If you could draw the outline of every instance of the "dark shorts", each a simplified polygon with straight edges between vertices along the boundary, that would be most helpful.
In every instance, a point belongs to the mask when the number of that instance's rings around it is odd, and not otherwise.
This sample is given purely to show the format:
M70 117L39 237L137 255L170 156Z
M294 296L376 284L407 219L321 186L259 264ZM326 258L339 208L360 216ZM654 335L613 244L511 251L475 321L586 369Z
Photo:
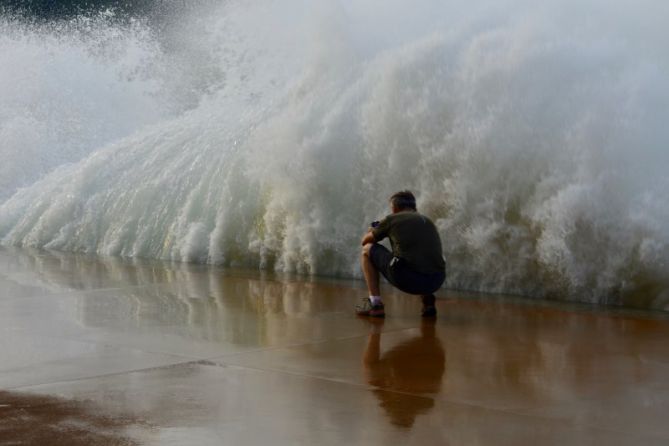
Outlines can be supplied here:
M410 294L421 295L425 295L433 293L440 288L445 279L445 273L441 272L433 274L425 274L414 271L407 266L402 259L396 257L386 248L379 244L373 244L370 250L370 259L377 270L393 285L402 291Z

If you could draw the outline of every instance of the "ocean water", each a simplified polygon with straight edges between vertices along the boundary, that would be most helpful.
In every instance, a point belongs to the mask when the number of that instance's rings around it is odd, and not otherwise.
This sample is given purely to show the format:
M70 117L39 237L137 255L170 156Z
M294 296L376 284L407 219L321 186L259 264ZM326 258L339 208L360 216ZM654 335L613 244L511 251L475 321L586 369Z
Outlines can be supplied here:
M432 217L441 232L447 264L447 287L669 310L669 102L669 33L663 21L669 12L666 2L530 1L279 1L204 3L163 18L159 27L153 20L120 20L111 11L38 26L7 16L0 18L0 235L3 244L68 251L210 263L344 277L359 277L359 241L369 222L387 214L387 196L405 187L417 193L419 210Z

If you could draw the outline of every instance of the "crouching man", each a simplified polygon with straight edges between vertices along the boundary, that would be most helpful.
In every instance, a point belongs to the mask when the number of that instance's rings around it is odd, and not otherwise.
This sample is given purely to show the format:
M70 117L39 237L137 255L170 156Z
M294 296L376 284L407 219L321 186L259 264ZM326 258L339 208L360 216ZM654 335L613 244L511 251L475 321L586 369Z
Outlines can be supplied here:
M385 317L384 305L380 293L379 280L379 272L395 287L406 293L421 296L423 305L422 310L422 317L436 317L436 312L434 292L442 285L445 279L445 262L443 258L441 240L434 223L423 215L417 212L415 196L409 191L402 191L394 194L390 199L391 214L379 222L374 222L362 240L362 253L361 260L362 268L369 292L369 297L363 298L361 303L356 306L356 313L361 316ZM387 237L391 240L392 252L377 243Z

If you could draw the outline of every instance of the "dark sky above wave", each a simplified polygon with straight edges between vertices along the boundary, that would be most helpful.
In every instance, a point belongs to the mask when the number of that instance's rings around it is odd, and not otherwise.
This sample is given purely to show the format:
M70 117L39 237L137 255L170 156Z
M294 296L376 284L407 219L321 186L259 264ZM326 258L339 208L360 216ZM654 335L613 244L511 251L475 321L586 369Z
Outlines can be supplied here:
M160 6L175 2L170 0L145 0L141 1L119 0L6 0L2 2L6 9L13 13L19 13L27 15L34 18L43 19L66 18L78 15L84 13L89 13L111 8L122 12L142 14L158 6Z

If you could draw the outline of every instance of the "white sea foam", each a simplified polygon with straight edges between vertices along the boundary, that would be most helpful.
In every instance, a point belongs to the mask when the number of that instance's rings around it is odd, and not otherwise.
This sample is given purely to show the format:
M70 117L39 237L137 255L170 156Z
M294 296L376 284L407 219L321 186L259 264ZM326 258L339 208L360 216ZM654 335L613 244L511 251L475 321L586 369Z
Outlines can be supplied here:
M146 29L138 23L115 25L107 14L92 18L84 18L57 25L23 25L6 18L0 18L0 157L0 199L5 199L19 187L27 185L62 163L76 161L103 145L125 136L145 125L165 119L164 104L157 95L159 86L155 79L145 76L141 69L148 67L159 54Z
M102 147L75 164L63 166L15 194L0 207L0 234L4 243L75 251L252 266L314 274L358 276L358 241L367 224L386 213L386 197L398 189L410 188L419 195L419 207L436 221L443 238L450 287L561 297L594 302L619 302L662 309L669 303L669 216L668 179L669 57L662 47L669 35L659 17L669 8L659 1L645 1L633 6L593 0L586 2L440 2L279 2L233 3L189 18L166 40L156 37L162 60L207 59L173 75L154 74L171 99L183 101L181 113ZM14 148L35 136L25 129L53 125L48 118L15 131ZM179 82L197 92L197 99L177 94ZM185 51L199 42L203 56ZM191 33L182 40L174 37L190 28Z

